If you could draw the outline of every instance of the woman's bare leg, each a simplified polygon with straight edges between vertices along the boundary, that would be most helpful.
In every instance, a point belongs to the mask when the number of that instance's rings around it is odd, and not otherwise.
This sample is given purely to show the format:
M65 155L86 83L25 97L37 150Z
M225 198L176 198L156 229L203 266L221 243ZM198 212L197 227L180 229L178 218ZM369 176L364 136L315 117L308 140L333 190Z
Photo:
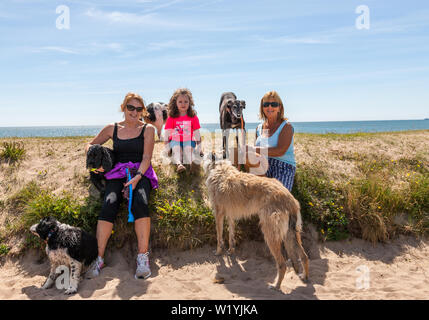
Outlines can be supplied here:
M142 218L135 220L135 230L138 242L138 253L144 253L148 252L149 241L150 233L150 218L148 217L144 217L146 218Z
M96 235L98 246L98 255L102 258L104 258L105 251L107 244L108 240L112 234L113 224L110 222L102 220L98 220Z

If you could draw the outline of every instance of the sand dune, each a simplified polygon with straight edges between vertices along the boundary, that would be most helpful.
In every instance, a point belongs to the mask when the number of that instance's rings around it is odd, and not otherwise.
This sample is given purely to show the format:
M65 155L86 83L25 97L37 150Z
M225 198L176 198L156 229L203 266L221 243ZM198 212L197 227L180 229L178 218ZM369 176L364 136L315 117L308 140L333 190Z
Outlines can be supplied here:
M237 299L429 299L429 241L401 236L390 243L373 246L369 242L358 240L322 243L309 238L307 233L304 237L304 245L310 257L310 281L304 284L289 267L280 292L268 289L267 284L274 281L276 272L274 262L264 242L240 243L235 256L214 257L214 247L208 246L190 251L162 250L154 247L151 256L152 277L145 281L134 279L136 248L128 247L108 250L106 257L107 265L98 279L82 280L77 294L68 297L56 288L41 290L41 286L49 272L49 265L45 253L32 251L19 258L4 258L0 263L0 299ZM56 195L65 190L84 195L88 193L87 187L79 182L87 176L83 147L88 138L42 139L26 139L27 159L17 169L0 163L0 181L9 181L9 183L0 183L0 202L34 179L51 188ZM316 162L331 154L318 154L326 149L313 147L321 142L310 137L305 142L296 146L299 159ZM407 143L395 143L395 148L412 147L416 150L423 150L421 146L428 141L426 133L412 133L400 136L400 141L408 139ZM0 225L5 225L5 220L11 222L19 217L4 209L0 213ZM373 145L354 143L363 150L379 149L377 140L371 140ZM157 143L154 154L154 163L159 157L162 145ZM408 155L408 150L394 149L391 144L388 151ZM333 142L338 150L348 146L347 142ZM338 160L332 158L329 167L338 169ZM10 248L12 256L20 245L12 239L14 245ZM306 149L312 142L312 155L307 155ZM67 171L64 163L67 158Z

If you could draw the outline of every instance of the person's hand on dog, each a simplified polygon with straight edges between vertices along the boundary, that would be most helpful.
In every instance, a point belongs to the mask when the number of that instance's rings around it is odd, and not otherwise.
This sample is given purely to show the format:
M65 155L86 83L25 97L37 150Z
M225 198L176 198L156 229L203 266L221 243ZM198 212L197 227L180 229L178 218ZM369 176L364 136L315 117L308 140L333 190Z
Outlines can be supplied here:
M104 169L102 166L96 169L96 168L91 169L91 172L94 172L95 174L104 173Z

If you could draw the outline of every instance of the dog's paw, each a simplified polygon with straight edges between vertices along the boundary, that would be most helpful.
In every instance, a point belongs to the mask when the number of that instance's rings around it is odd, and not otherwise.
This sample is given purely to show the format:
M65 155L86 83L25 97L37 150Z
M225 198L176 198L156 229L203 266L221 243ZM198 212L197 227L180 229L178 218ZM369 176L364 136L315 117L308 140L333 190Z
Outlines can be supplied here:
M69 287L65 292L66 295L75 294L77 292L77 288L71 287Z
M280 288L280 286L276 286L275 284L270 284L269 283L268 288L275 291L283 293L282 292Z
M229 248L227 252L228 255L234 255L235 253L235 248Z
M308 282L308 276L304 273L299 273L298 276L301 280L301 281L306 282Z
M218 256L222 255L223 250L222 249L218 249L214 251L214 253L217 257Z
M45 290L51 288L54 283L54 281L52 279L48 278L41 287L41 289Z

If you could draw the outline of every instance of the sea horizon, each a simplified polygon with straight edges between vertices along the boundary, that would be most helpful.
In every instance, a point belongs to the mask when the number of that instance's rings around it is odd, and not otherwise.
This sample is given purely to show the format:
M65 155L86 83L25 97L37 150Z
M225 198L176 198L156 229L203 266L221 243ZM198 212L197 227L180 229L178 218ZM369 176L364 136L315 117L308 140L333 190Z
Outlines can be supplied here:
M392 132L399 131L422 130L429 129L429 119L413 119L411 120L380 120L326 121L313 121L309 122L299 121L291 121L296 133L314 133L318 134L335 133L343 134L365 132ZM36 125L34 126L8 126L0 127L0 138L13 137L55 137L78 136L94 136L106 125L68 125L56 126L50 125L46 126ZM211 132L221 129L219 123L201 123L201 129ZM246 122L246 130L252 133L260 122Z
M429 120L429 118L420 118L416 119L395 119L373 120L326 120L308 121L291 121L291 123L319 123L324 122L322 123L339 122L371 122L394 121L412 121ZM50 125L4 125L0 126L0 128L22 128L29 127L27 128L40 127L58 127L62 126L69 127L85 127L104 126L107 124L76 124L58 125L54 125L48 124ZM220 125L216 122L201 122L200 120L200 124L211 125ZM251 124L257 123L260 124L260 120L256 122L245 122Z

